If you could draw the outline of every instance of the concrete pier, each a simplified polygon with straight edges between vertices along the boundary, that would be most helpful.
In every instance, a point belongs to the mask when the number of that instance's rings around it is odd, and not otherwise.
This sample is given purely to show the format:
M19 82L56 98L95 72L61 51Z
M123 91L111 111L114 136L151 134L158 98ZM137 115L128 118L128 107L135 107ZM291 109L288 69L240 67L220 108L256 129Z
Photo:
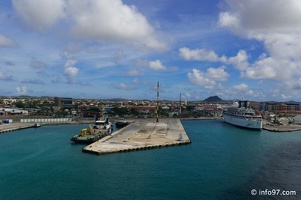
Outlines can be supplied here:
M101 154L130 151L139 150L177 145L186 144L191 143L179 119L165 118L167 119L160 119L158 123L155 119L138 119L129 125L98 141L83 148L83 151L88 153Z
M2 133L18 130L22 129L31 128L35 126L35 123L12 123L8 124L1 124L0 127L0 133Z

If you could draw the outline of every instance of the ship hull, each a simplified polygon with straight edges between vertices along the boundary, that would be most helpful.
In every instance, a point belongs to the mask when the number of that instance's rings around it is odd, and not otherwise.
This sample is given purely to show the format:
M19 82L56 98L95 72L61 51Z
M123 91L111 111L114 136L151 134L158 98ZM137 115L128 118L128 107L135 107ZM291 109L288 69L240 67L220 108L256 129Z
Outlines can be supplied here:
M101 139L106 136L110 135L111 134L111 130L110 132L107 132L99 135L89 136L83 136L81 137L80 135L76 135L70 140L74 142L74 143L85 144L90 144L95 142Z
M128 125L128 123L126 122L116 122L116 125L115 123L116 128L122 128Z
M223 114L224 120L225 122L230 124L244 128L252 129L257 130L263 129L262 128L262 120L256 119L252 119L246 118L242 116L238 116L225 113Z

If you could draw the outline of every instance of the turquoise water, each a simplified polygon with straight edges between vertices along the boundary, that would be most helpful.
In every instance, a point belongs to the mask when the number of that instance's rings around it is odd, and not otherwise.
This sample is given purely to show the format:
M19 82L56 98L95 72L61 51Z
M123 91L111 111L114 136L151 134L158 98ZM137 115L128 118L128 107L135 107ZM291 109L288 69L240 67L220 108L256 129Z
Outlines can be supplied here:
M251 199L250 189L270 189L297 190L297 196L290 196L289 199L296 199L301 193L301 132L277 133L262 131L253 131L234 127L218 120L195 120L191 121L181 121L192 142L188 145L179 146L98 156L84 153L81 150L85 145L74 144L70 142L70 138L86 125L45 126L37 129L28 129L0 134L0 200L37 199L49 200L56 199L79 199L83 200L94 199L190 199Z

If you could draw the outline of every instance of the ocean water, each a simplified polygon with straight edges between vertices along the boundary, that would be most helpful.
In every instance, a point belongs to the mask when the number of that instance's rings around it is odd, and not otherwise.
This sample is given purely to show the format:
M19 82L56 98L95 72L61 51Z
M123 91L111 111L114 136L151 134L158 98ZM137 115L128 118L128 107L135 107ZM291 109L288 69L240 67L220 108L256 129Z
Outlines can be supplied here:
M276 133L264 131L255 131L238 128L227 124L219 120L190 120L181 122L193 143L186 145L139 151L103 155L99 156L85 153L80 150L86 145L72 144L69 139L86 125L45 126L37 129L28 129L0 134L0 200L32 200L73 199L77 200L104 199L146 200L175 199L250 199L254 198L277 199L301 199L301 132ZM260 190L273 189L296 191L297 195L291 196L254 196L250 193L252 189Z

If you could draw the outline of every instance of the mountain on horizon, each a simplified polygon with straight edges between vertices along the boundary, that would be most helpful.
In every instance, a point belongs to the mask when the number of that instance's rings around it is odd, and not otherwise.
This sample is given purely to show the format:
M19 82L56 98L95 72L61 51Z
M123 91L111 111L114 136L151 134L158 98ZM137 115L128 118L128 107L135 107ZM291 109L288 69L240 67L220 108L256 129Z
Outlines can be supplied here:
M211 102L209 103L217 102L221 102L225 101L223 100L217 96L211 96L206 99L202 101L205 102Z

